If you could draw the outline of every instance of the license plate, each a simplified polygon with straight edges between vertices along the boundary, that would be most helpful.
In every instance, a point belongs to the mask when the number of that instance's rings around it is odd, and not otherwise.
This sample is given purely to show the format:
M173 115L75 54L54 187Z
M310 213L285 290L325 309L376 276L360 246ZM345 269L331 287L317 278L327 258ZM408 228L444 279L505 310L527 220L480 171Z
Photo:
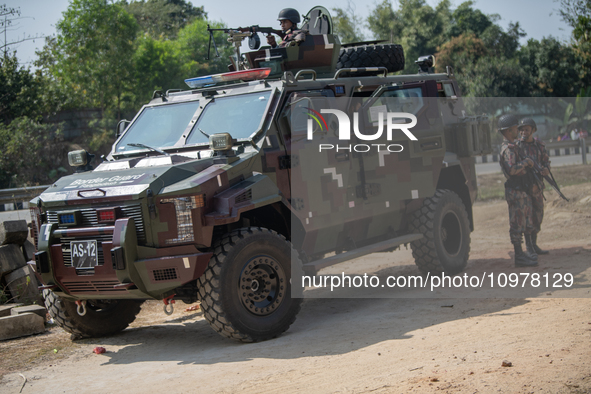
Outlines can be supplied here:
M90 268L94 267L98 265L98 258L97 241L70 241L71 251L72 265L77 268Z

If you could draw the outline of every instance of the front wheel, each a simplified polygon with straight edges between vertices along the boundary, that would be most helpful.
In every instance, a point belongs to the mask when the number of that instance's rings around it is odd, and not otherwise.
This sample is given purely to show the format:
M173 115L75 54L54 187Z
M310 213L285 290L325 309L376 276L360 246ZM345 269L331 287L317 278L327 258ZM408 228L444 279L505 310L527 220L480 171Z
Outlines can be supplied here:
M470 249L470 228L468 214L462 201L457 194L449 190L438 189L433 197L425 199L422 208L414 213L411 223L411 231L423 234L423 238L417 241L412 242L411 245L415 262L422 273L439 274L443 272L450 275L459 273L466 267Z
M62 299L53 292L46 289L43 293L46 308L51 317L66 331L72 334L74 339L93 337L99 337L111 335L123 330L131 323L135 320L137 314L140 312L143 301L129 300L87 300L86 309L86 314L81 317L77 312L77 306L74 302Z
M288 329L294 321L301 306L301 298L291 298L291 269L292 259L297 264L301 264L298 255L286 239L272 230L261 228L251 227L237 230L226 234L216 245L215 251L204 274L199 279L199 296L204 315L214 330L223 336L245 342L256 342L276 337Z

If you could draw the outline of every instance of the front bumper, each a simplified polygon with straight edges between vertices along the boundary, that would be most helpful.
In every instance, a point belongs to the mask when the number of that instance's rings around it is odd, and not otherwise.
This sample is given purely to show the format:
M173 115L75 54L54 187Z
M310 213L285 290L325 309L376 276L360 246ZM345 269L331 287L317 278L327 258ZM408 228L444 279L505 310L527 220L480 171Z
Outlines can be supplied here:
M205 270L213 253L201 253L193 245L164 248L150 248L138 245L136 228L134 218L123 218L115 221L113 226L63 229L52 223L41 225L38 237L38 252L36 256L37 270L46 286L58 286L54 289L61 297L73 299L130 299L162 298L176 288L194 280L201 276ZM67 244L72 240L92 240L97 240L100 258L97 265L92 269L81 270L68 263Z

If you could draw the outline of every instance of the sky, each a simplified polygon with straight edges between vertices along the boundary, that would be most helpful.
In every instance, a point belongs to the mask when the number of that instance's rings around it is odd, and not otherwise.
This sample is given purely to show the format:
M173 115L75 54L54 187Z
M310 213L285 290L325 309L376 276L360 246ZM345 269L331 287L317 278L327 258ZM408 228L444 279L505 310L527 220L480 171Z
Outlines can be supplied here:
M476 0L474 7L486 14L499 14L501 19L497 23L506 29L510 22L518 22L527 35L520 43L525 44L529 38L533 38L538 40L551 35L563 41L570 41L572 29L561 20L557 12L559 5L557 0ZM190 0L195 6L204 6L210 20L223 22L230 27L239 27L253 25L278 27L277 14L282 8L290 6L276 0L261 0L254 2L247 2L243 0ZM7 32L7 42L15 41L24 37L40 35L52 35L56 33L55 26L68 6L70 0L0 0L0 4L5 4L9 7L20 7L21 17ZM36 58L35 51L42 48L44 43L44 39L37 39L13 46L22 65L31 65ZM303 14L313 7L320 4L330 10L334 7L346 7L345 0L297 0L297 9ZM365 1L351 0L358 14L364 19L380 0ZM452 9L461 4L463 0L452 0ZM426 0L431 6L435 6L440 0ZM371 39L369 31L365 29L366 37ZM4 37L0 37L0 42L4 42ZM396 8L397 0L392 1Z

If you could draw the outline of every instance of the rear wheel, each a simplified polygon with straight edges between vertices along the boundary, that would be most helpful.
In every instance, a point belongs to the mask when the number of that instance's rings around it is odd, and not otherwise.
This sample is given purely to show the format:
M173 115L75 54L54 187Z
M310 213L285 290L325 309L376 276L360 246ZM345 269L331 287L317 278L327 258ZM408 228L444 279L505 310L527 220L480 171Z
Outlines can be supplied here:
M78 307L74 302L62 299L50 290L43 290L43 296L45 301L45 305L51 317L66 331L72 334L75 339L91 337L99 337L111 335L127 328L129 324L135 320L137 314L140 312L143 301L129 300L87 300L86 307L86 315L80 316L77 312Z
M272 230L251 227L237 230L225 235L216 245L215 252L205 272L199 279L199 296L204 315L214 330L223 336L245 342L261 341L276 337L288 329L294 321L301 306L301 298L291 298L291 265L293 258L296 264L301 264L296 252L285 238Z
M438 274L444 272L451 275L460 272L466 267L470 249L470 228L468 214L462 201L457 194L449 190L436 190L433 197L425 199L422 208L414 213L411 223L411 231L421 233L425 236L420 240L412 242L411 245L416 264L422 273Z

